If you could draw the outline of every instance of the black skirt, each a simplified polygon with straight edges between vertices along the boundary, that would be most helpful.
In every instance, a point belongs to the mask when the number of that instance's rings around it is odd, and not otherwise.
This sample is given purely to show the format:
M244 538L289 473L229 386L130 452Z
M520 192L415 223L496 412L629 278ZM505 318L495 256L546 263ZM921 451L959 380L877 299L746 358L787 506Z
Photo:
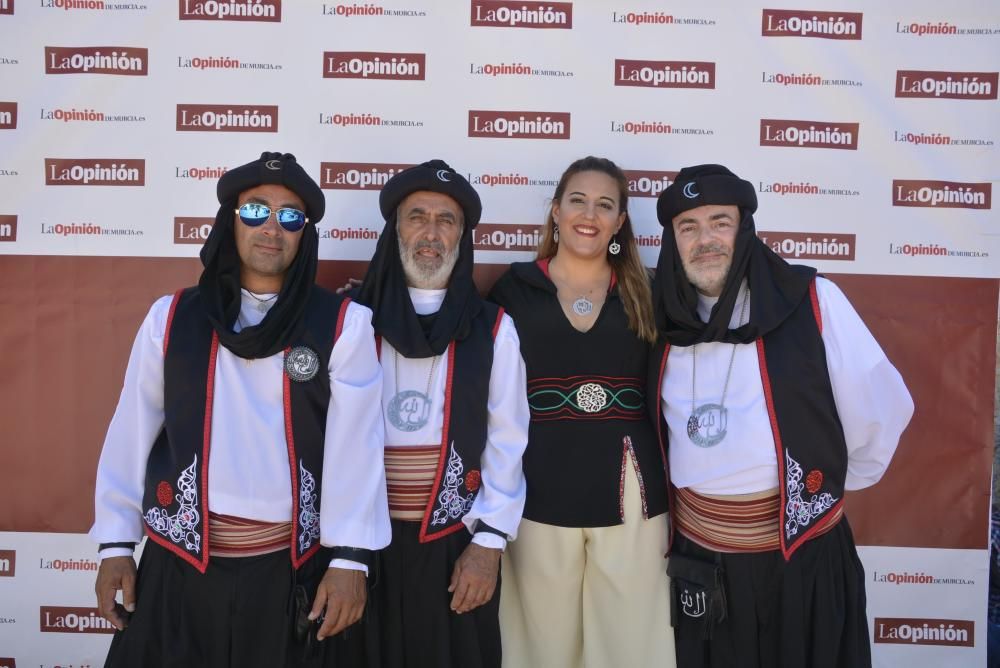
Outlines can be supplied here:
M300 639L294 631L296 586L302 585L310 606L316 589L330 562L329 550L321 549L296 572L292 569L288 550L248 558L212 558L204 575L154 541L147 541L138 569L137 606L126 629L114 634L105 667L110 668L366 668L362 623L358 624L332 638L317 643L315 623L307 633L312 638Z
M831 531L800 546L787 563L779 551L756 553L719 553L708 550L677 534L672 553L701 559L722 566L727 618L713 624L705 614L699 617L688 616L677 606L675 633L678 666L686 668L871 668L871 654L866 612L865 576L847 520L843 518ZM678 588L673 595L683 594Z
M455 563L472 539L466 529L426 543L418 542L420 522L392 520L392 543L380 553L381 568L371 596L373 620L379 621L369 627L374 645L370 649L381 653L380 662L381 668L499 668L501 663L500 631L498 617L500 589L499 577L493 597L485 604L467 613L457 614L450 609L451 594L447 591Z

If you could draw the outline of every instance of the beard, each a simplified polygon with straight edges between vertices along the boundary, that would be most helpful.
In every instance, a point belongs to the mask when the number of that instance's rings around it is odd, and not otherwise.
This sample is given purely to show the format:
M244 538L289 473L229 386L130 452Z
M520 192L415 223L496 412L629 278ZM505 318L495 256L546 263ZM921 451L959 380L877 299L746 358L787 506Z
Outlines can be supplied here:
M419 240L411 246L407 246L401 237L398 241L401 263L409 286L424 289L439 289L447 287L453 269L457 261L459 253L458 242L451 251L447 251L444 244L440 241ZM423 248L429 248L437 252L437 256L428 257L417 254Z
M683 261L684 270L689 281L700 293L710 296L719 296L723 288L732 263L732 251L722 244L709 244L695 249L688 258ZM711 265L706 266L695 264L694 260L701 256L710 253L724 253L725 257Z

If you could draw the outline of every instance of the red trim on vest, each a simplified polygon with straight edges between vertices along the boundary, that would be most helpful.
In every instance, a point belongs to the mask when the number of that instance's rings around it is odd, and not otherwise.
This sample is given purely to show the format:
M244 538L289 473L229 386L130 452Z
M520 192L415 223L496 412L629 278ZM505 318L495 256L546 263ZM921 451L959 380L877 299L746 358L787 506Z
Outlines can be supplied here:
M212 422L214 395L214 383L219 344L218 333L213 330L208 369L206 389L206 402L203 445L201 492L202 517L203 533L202 538L203 552L201 572L204 573L208 566L210 538L209 533L209 520L208 494L209 482L208 478L209 470L209 458L212 434Z
M826 514L822 520L818 522L801 536L799 545L793 548L792 552L813 537L830 529L844 517L843 513L837 513L844 503L844 499L842 499L828 510ZM830 522L835 518L837 522ZM779 525L779 532L781 528Z
M448 457L448 442L453 386L453 380L455 356L455 344L453 340L449 345L447 352L448 367L445 391L441 446L437 470L431 493L426 506L419 534L419 542L424 543L450 534L464 527L463 523L459 522L453 526L436 534L432 537L427 537L427 526L432 513L434 504L436 500L436 494L442 478Z
M822 334L823 326L822 318L818 296L815 276L810 283L810 296L813 312L820 334Z
M381 360L382 337L376 334L375 338L376 355L380 362Z
M342 332L348 306L350 302L350 298L345 298L342 302L339 311L337 323L334 335L333 344L335 345Z
M291 486L293 506L292 511L292 524L290 552L293 568L297 570L317 552L322 545L319 540L300 557L296 557L297 551L297 541L299 526L299 488L298 469L291 410L290 387L290 379L287 373L283 373L283 399L286 440L289 456ZM345 298L340 305L333 341L334 346L341 335L350 298ZM289 346L284 352L286 357L290 350Z
M671 345L666 343L662 358L660 362L657 386L656 384L657 393L656 397L647 399L656 402L656 426L659 446L661 451L661 456L665 466L669 465L665 447L665 438L662 427L663 419L660 409L660 393L662 393L662 386L665 373L665 369Z
M774 438L778 468L780 502L779 515L779 537L782 553L786 562L790 559L797 549L807 542L810 538L831 528L836 524L831 522L831 518L837 517L837 512L844 502L843 498L829 510L823 519L815 524L797 539L797 543L789 549L786 543L786 537L783 528L786 516L786 499L784 447L782 443L776 417L770 380L767 370L763 339L758 339L757 344L759 365L766 404ZM817 318L817 324L822 327L818 309L818 301L813 301L814 313ZM815 297L815 281L811 285L811 295Z
M499 307L497 316L492 331L492 335L495 342L500 327L501 325L503 316L505 312L503 307Z
M203 566L202 562L196 559L175 544L151 530L148 524L143 522L144 529L146 537L190 564L203 575L207 569L207 565Z
M674 539L674 528L676 524L675 511L675 487L670 483L669 464L665 446L665 436L663 432L664 418L661 413L660 406L660 400L666 364L671 346L666 342L660 364L656 389L656 396L652 398L647 397L647 401L656 401L656 427L659 446L668 483L668 516L670 520L668 524L668 540L665 557L670 554Z
M162 351L165 357L167 351L172 323L179 300L184 290L180 288L174 295L168 313Z
M460 521L448 528L436 533L432 536L428 537L424 535L422 530L419 542L422 543L427 543L447 536L466 528L464 522Z
M783 528L786 516L786 489L784 449L777 421L771 386L766 364L764 343L762 338L758 338L756 342L760 372L763 390L774 442L778 469L778 485L780 498L779 517L779 538L781 549L784 558L787 562L792 555L805 541L801 541L791 549L787 548L786 537Z
M625 479L626 475L627 461L629 446L626 436L623 440L623 445L622 458L619 483L619 514L622 525L625 523L624 504Z
M205 419L203 429L202 463L200 469L201 481L200 488L201 500L202 546L202 556L200 560L192 556L178 545L157 534L144 522L145 533L150 539L178 556L192 565L202 574L206 572L209 560L208 482L209 458L211 443L212 412L214 396L214 380L219 344L217 332L213 331L207 374ZM181 291L175 294L168 317L167 329L164 339L164 354L166 351L166 346L173 317Z
M296 569L301 565L301 561L296 559L296 535L298 512L298 485L294 437L292 426L290 391L290 378L282 367L282 399L286 444L289 459L292 505L292 526L290 542L292 567ZM283 352L283 363L290 351L290 347L286 347Z
M565 381L569 381L581 379L588 380L602 380L609 381L609 385L615 381L628 381L634 383L643 380L642 378L630 377L607 376L603 375L594 374L592 375L578 375L562 377L541 377L535 378L531 381L533 385L537 385L542 382L547 381L553 381L558 382Z

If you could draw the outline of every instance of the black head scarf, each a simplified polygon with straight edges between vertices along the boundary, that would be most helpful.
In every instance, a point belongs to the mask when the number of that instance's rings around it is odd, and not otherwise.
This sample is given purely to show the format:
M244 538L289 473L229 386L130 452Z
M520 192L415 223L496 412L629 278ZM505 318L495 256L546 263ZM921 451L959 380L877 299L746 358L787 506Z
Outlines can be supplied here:
M655 318L658 331L672 345L687 346L701 342L749 343L780 325L804 298L816 271L810 267L790 265L770 249L757 237L753 215L758 205L753 185L720 165L708 164L682 168L672 184L660 196L657 203L657 218L664 228L653 292ZM705 205L734 205L739 207L740 218L731 265L720 297L705 324L697 314L698 293L686 276L674 236L672 219L680 213ZM750 318L748 323L735 329L729 327L741 284L745 277L751 289Z
M482 302L473 280L474 261L472 231L479 221L482 209L479 197L468 181L441 160L432 160L399 172L384 185L380 197L380 209L386 223L356 300L373 310L373 324L376 334L385 338L399 353L408 358L425 358L442 354L452 340L462 340L469 334L472 320L482 310ZM464 228L459 243L459 255L450 277L445 298L439 311L433 316L419 317L413 308L400 256L397 230L396 209L405 197L416 191L430 191L447 195L456 201L463 210Z
M282 350L300 335L304 322L303 314L315 279L318 260L318 237L315 225L322 217L325 209L324 195L316 183L295 160L292 154L264 152L259 159L228 171L220 179L217 186L217 195L220 205L213 228L200 253L204 269L199 280L200 298L206 313L222 345L238 356L249 359L268 357ZM304 226L297 255L288 269L279 295L261 323L234 333L232 328L238 317L241 306L240 260L234 238L234 213L240 193L262 184L282 185L293 191L304 201L309 222Z

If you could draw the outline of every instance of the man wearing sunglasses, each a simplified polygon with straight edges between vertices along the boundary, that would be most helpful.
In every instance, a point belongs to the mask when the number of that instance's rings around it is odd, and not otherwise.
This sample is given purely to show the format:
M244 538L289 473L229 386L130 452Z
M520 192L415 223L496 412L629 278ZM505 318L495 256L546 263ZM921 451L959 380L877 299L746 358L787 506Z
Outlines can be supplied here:
M512 320L498 307L481 300L473 280L472 231L480 219L481 201L470 184L443 161L433 160L399 172L382 187L379 204L385 225L357 299L372 308L384 377L385 460L393 538L389 547L381 552L381 576L372 601L382 668L500 667L498 560L507 541L515 537L525 502L526 485L521 466L529 423L524 362Z
M286 666L353 665L360 660L360 634L334 636L360 619L367 598L365 576L371 551L385 546L390 538L382 454L381 369L376 356L370 310L315 286L318 240L315 225L324 214L324 194L290 154L264 153L259 159L225 173L216 186L220 209L200 256L204 267L198 284L156 301L140 328L132 350L119 403L106 436L97 475L93 539L98 542L101 561L96 584L99 611L118 629L109 652L108 666ZM147 535L137 577L132 550Z

